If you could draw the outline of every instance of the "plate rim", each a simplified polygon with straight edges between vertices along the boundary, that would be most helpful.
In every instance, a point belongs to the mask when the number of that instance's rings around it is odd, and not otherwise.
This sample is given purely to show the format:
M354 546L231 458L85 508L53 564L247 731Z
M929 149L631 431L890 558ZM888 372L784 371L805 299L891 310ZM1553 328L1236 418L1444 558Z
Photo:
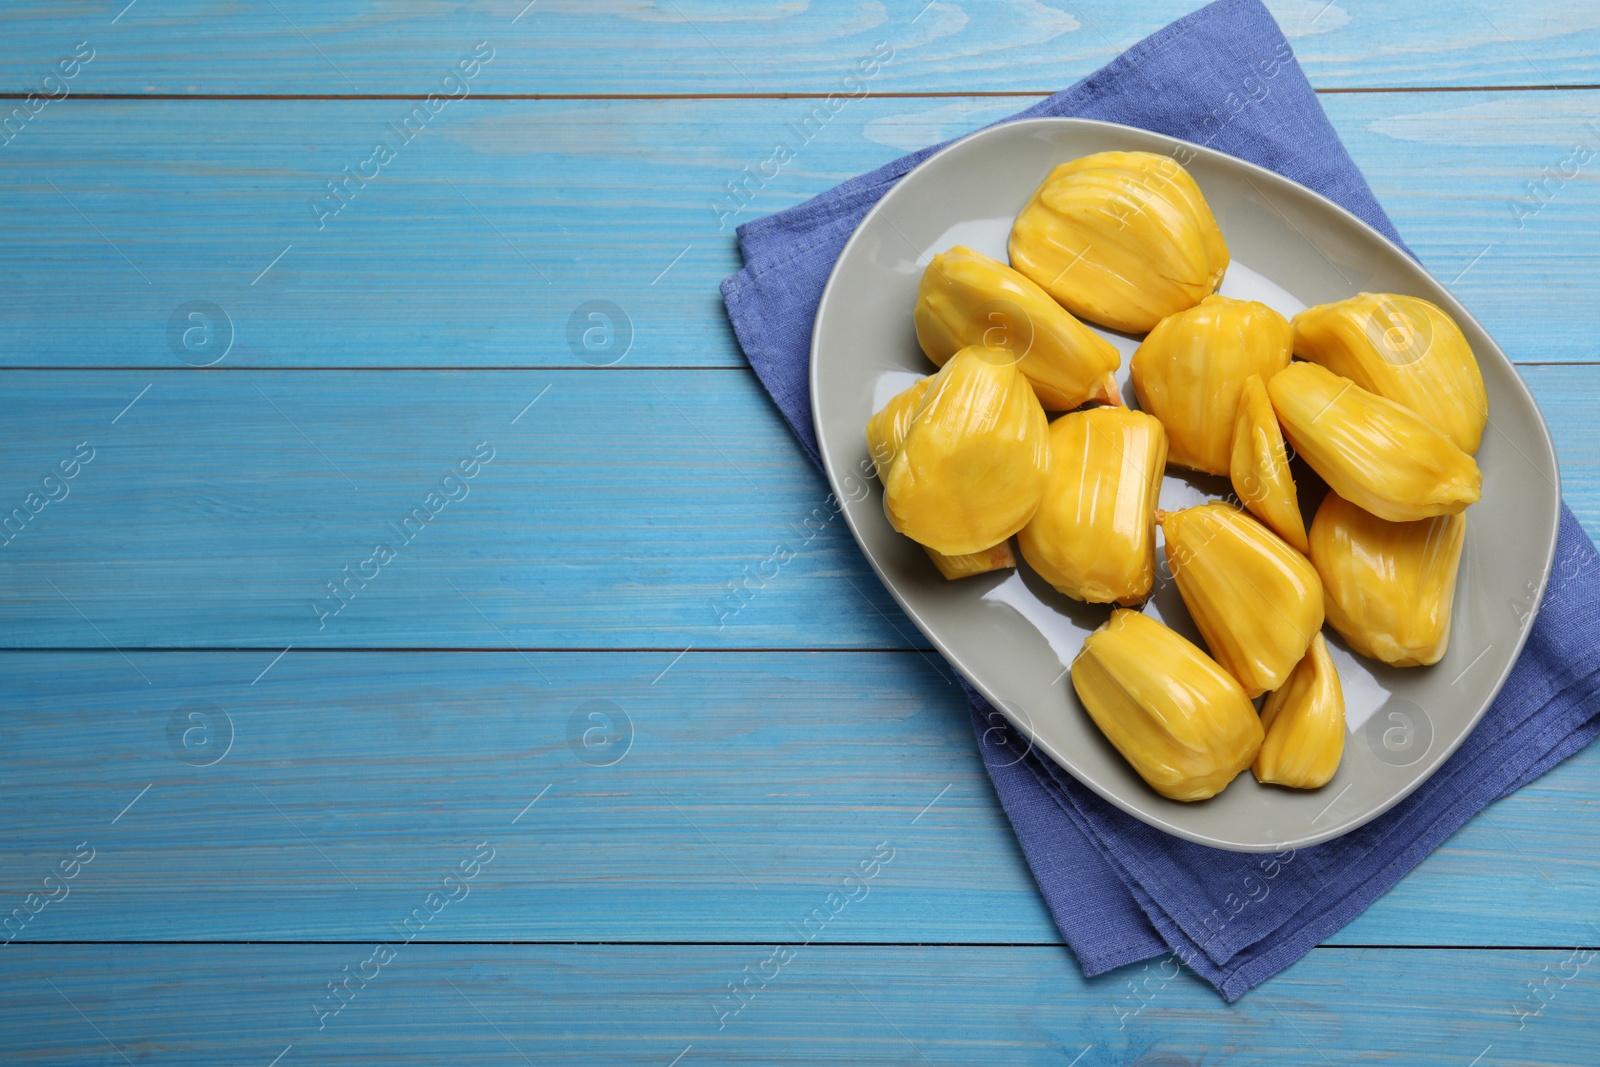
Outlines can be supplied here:
M1457 748L1471 735L1500 693L1521 656L1547 592L1559 537L1563 501L1559 460L1542 410L1513 362L1492 335L1414 255L1360 217L1324 195L1277 172L1213 148L1138 127L1092 119L1053 116L1000 121L950 141L900 177L857 223L831 268L815 313L809 350L808 390L812 408L812 426L824 475L837 501L849 499L835 476L828 440L823 431L819 402L821 326L835 295L840 269L869 226L893 199L908 179L974 141L1000 136L1013 136L1030 129L1079 129L1160 141L1174 149L1184 149L1223 166L1242 170L1247 179L1257 179L1291 195L1309 197L1415 266L1440 289L1451 306L1446 308L1457 320L1470 322L1511 370L1511 379L1535 414L1537 427L1554 477L1555 496L1536 606L1519 629L1512 656L1466 725L1427 771L1376 807L1330 825L1327 829L1269 844L1247 844L1220 840L1136 808L1128 801L1084 778L1028 722L1020 721L990 689L964 669L961 661L890 582L868 548L849 506L840 508L857 546L885 589L949 665L1022 735L1076 782L1141 822L1185 840L1229 852L1264 853L1307 847L1340 837L1382 816L1439 772Z

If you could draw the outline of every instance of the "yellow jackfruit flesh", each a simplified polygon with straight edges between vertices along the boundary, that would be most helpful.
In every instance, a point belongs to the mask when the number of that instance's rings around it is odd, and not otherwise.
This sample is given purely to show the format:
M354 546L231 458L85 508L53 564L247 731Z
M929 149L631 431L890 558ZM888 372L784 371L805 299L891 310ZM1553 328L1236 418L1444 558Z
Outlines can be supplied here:
M1284 317L1264 304L1211 294L1194 307L1166 317L1149 333L1130 360L1131 377L1141 408L1161 420L1168 436L1170 463L1216 475L1229 475L1235 417L1245 380L1255 374L1266 380L1290 364L1292 331Z
M1460 512L1480 498L1482 475L1473 458L1415 413L1313 363L1295 362L1266 382L1269 395L1288 442L1337 494L1384 519L1401 522Z
M937 376L921 379L895 396L878 412L869 419L867 426L868 448L880 481L886 481L890 469L901 448L913 418L927 389Z
M1137 611L1115 610L1107 623L1090 635L1070 668L1074 688L1092 719L1112 744L1155 791L1173 800L1194 801L1214 796L1255 759L1264 735L1259 717L1237 681L1197 647L1161 623Z
M1363 293L1349 299L1304 310L1293 318L1294 353L1414 412L1470 455L1477 451L1487 419L1488 405L1483 379L1473 352L1454 319L1430 301L1404 295Z
M1324 622L1323 586L1311 562L1246 513L1228 504L1214 503L1156 515L1165 535L1167 559L1180 593L1211 654L1242 686L1251 698L1280 687L1299 661Z
M914 316L918 340L925 354L938 366L969 344L1011 350L1046 410L1071 410L1092 399L1120 404L1113 373L1120 365L1120 352L1109 342L1082 324L1030 279L1006 265L963 246L957 246L934 257L921 279Z
M1382 519L1331 492L1320 506L1310 529L1311 557L1326 590L1328 621L1355 651L1397 667L1429 665L1441 659L1448 647L1452 604L1466 528L1466 515L1459 514L1399 523Z
M1244 383L1233 428L1231 447L1230 475L1234 490L1246 508L1302 554L1309 551L1306 528L1299 506L1297 490L1290 471L1283 436L1261 376L1252 374Z
M1229 263L1228 248L1198 185L1183 167L1168 157L1144 152L1102 152L1056 166L1018 215L1009 239L1011 265L1037 283L1078 318L1130 333L1145 333L1166 316L1193 306L1217 288Z
M890 523L899 532L947 557L989 550L1021 529L1039 508L1049 466L1048 423L1037 398L1009 351L972 346L956 353L939 372L901 393L867 423L867 439L884 488L884 507Z
M924 546L925 551L943 576L949 581L999 570L1015 568L1016 562L1009 539L989 549L961 555L944 555Z
M1154 519L1167 453L1166 436L1158 420L1144 413L1116 407L1101 407L1062 415L1049 426L1051 466L1042 501L1036 515L1018 534L1018 544L1026 561L1059 592L1078 600L1096 603L1136 604L1148 598L1154 579Z
M1266 697L1260 719L1266 736L1251 768L1260 782L1305 789L1319 788L1332 778L1340 763L1345 741L1345 706L1341 683L1322 634L1317 633L1305 655L1284 684Z

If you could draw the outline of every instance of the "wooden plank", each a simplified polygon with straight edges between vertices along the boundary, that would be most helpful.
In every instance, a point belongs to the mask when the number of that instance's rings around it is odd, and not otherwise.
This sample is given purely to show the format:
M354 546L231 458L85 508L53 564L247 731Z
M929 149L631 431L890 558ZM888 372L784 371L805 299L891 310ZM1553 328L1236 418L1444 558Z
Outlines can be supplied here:
M595 125L625 120L626 104L547 105L568 110L525 115L527 103L474 102L443 114L410 144L395 132L413 106L407 103L73 102L46 115L8 150L8 195L0 209L0 268L22 288L0 331L0 351L8 365L439 366L741 365L715 284L738 267L731 225L720 233L707 207L710 173L639 154L640 135L678 144L692 136L682 113L622 131L634 146L596 156ZM374 146L382 139L397 153L364 188L344 171L375 170ZM50 339L67 318L75 323L76 345ZM618 306L610 321L588 318L596 300ZM220 308L189 322L196 301ZM684 152L703 161L709 149L699 142ZM184 143L184 160L172 161L172 143ZM473 130L497 143L472 143Z
M0 647L173 647L732 648L902 648L921 640L883 592L826 501L829 493L748 371L455 371L7 372L0 413L12 441L0 489L11 524L0 570ZM1600 529L1600 464L1591 430L1600 370L1593 365L1524 367L1549 419L1564 463L1566 497L1591 530ZM471 479L446 478L478 450L494 455ZM94 455L69 481L48 477L85 448Z
M250 646L567 647L903 647L912 636L827 502L826 484L804 459L749 371L71 373L28 371L8 374L0 408L14 441L0 484L14 526L0 573L0 645L33 647ZM66 482L48 476L86 449L93 457Z
M761 163L814 101L469 101L444 112L409 145L392 131L411 105L403 101L323 102L225 101L71 101L48 110L3 152L8 195L0 201L0 269L9 280L9 312L0 323L0 366L183 366L217 360L217 366L742 366L716 286L740 265L732 234L736 224L795 203L902 153L1012 114L1028 99L865 99L844 110L735 213L725 186ZM1574 143L1600 149L1600 127L1589 127L1600 93L1405 94L1325 97L1333 121L1427 266L1456 289L1517 360L1592 360L1600 315L1585 282L1599 268L1600 192L1571 153ZM321 220L310 206L346 168L359 168L384 137L398 154L364 187L352 180L344 208ZM227 323L186 318L198 300L221 307ZM588 318L595 300L617 305L614 324Z
M1342 1063L1367 1057L1425 1067L1461 1067L1467 1063L1586 1066L1593 1063L1593 1011L1600 1006L1593 962L1569 951L1319 951L1231 1007L1174 965L1127 969L1085 982L1065 954L1055 949L813 946L798 949L760 989L761 964L780 949L770 946L404 946L363 985L351 978L349 1002L317 1028L327 982L359 971L373 944L329 946L88 946L14 949L0 981L8 1011L0 1046L20 1061L42 1064L163 1064L280 1063L627 1064L692 1067L698 1064L1070 1064L1228 1063L1233 1064ZM1519 1017L1512 1006L1548 974L1556 991L1539 1016ZM728 983L743 980L748 966L754 992L738 1015L721 1016Z
M428 940L793 941L795 925L881 844L894 852L864 903L826 933L828 941L1052 944L1059 940L986 779L960 694L916 653L316 653L286 653L12 653L2 656L7 697L0 735L7 756L0 784L0 915L20 906L81 843L95 854L59 899L14 933L23 940L383 939L480 841L496 851L488 874L417 936ZM1590 750L1475 820L1333 942L1342 944L1521 945L1593 944L1589 919L1600 910L1600 830L1584 813L1595 804L1600 750Z
M66 84L78 93L377 94L433 92L479 41L492 50L493 60L468 85L482 93L753 93L850 91L843 79L880 43L894 47L893 60L866 84L881 92L1053 91L1084 76L1148 33L1202 5L1195 0L1089 0L1065 8L1024 0L971 4L951 0L748 5L726 0L678 0L668 4L505 1L444 8L417 0L351 7L296 0L241 6L210 0L165 5L77 2L8 14L0 54L8 92L33 91L79 41L88 41L94 58ZM1591 84L1600 20L1584 0L1553 0L1532 10L1511 0L1479 0L1466 11L1446 0L1394 5L1371 0L1267 0L1317 87Z
M29 939L383 938L480 841L497 851L489 874L474 883L470 898L426 928L429 939L757 940L781 937L882 841L890 844L895 891L858 938L945 940L954 925L982 940L1051 937L1051 928L987 783L957 691L914 654L529 654L313 654L294 649L253 684L273 653L129 653L136 670L113 653L12 655L4 661L13 708L4 718L8 757L0 797L3 900L21 901L82 840L98 851L65 898L39 914L24 932ZM187 708L209 715L218 748L168 731L190 729Z
M1428 268L1454 291L1515 361L1595 361L1600 311L1584 293L1591 269L1578 250L1596 247L1600 229L1600 194L1591 178L1600 156L1600 126L1595 123L1600 94L1483 93L1337 97L1326 101L1331 118L1397 227Z

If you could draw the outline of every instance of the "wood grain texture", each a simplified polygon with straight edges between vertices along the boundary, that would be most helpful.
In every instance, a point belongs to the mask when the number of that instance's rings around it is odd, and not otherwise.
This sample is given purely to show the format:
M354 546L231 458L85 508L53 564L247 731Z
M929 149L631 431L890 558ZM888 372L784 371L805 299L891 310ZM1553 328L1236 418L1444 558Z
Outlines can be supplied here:
M830 0L754 5L728 0L611 0L482 0L469 6L416 1L328 5L306 0L232 6L217 0L133 4L68 1L7 15L0 46L5 91L28 91L82 40L92 42L94 59L71 83L77 93L426 94L479 41L489 42L495 57L473 88L487 93L608 94L833 92L879 41L894 46L894 59L873 81L879 92L1049 91L1071 84L1154 30L1202 5L1194 0L1091 0L1066 6L1032 0ZM1267 0L1317 87L1593 84L1600 18L1584 0L1557 0L1532 7L1509 0L1480 0L1466 7L1437 0L1395 5L1376 0Z
M1319 951L1232 1007L1187 975L1132 967L1085 982L1058 949L806 946L718 1029L727 984L756 974L775 947L499 946L404 946L320 1030L313 1006L346 967L354 974L374 945L336 946L83 946L10 949L0 986L12 1025L0 1037L0 1049L29 1064L266 1064L281 1053L280 1066L417 1062L478 1065L595 1063L693 1067L698 1064L921 1064L1084 1065L1402 1063L1419 1067L1461 1067L1467 1063L1581 1067L1594 1063L1590 1019L1600 1003L1592 962L1519 1030L1513 1006L1529 982L1557 973L1570 951Z
M487 874L418 935L425 940L538 941L793 941L794 927L882 843L894 852L860 908L826 931L829 942L1057 943L1057 936L988 783L961 694L916 653L421 653L310 653L295 649L276 661L274 653L12 653L0 655L7 698L0 739L7 756L0 784L0 915L9 915L83 841L96 853L61 898L4 940L356 940L385 937L481 841L497 852ZM1588 921L1600 908L1600 830L1587 815L1595 801L1600 752L1588 751L1479 816L1331 943L1340 944L1526 945L1595 943Z
M289 373L18 372L8 375L0 410L16 441L0 489L24 513L44 478L86 441L95 455L67 485L71 495L47 505L0 549L0 632L6 645L78 647L202 646L631 647L904 646L912 635L826 501L829 494L748 372L721 371ZM493 458L464 480L457 468L488 452ZM786 563L770 561L779 544L794 554Z
M829 493L748 371L611 371L8 372L0 396L0 417L13 441L0 482L0 516L12 517L0 559L0 647L286 647L625 648L902 648L923 642L874 578L846 528L826 503ZM1569 502L1590 529L1600 529L1600 459L1589 427L1600 384L1594 367L1524 367L1555 434ZM95 456L46 503L47 477L85 444ZM481 448L495 455L471 480L444 480Z
M1391 1062L1450 1065L1593 1063L1594 969L1562 946L1594 941L1597 765L1588 751L1478 817L1334 940L1336 945L1550 945L1550 950L1321 948L1233 1008L1160 962L1085 982L1051 925L981 768L961 700L834 521L804 526L825 495L734 348L714 285L739 265L731 228L910 150L1002 118L1034 97L889 98L888 93L1050 92L1196 4L819 0L753 8L726 0L273 3L66 1L0 15L1 117L82 41L95 52L61 100L0 137L0 201L2 504L31 511L0 549L0 897L15 908L85 842L95 857L0 955L0 1057L27 1063L895 1063L1110 1064ZM1570 502L1600 530L1599 366L1594 365L1594 92L1326 94L1334 123L1410 243L1520 361L1585 365L1523 367L1554 431ZM1548 4L1269 0L1319 89L1593 84L1600 15L1580 0ZM710 201L816 103L790 99L493 101L493 94L830 93L879 40L896 49L867 89L737 215L719 218ZM895 850L871 888L735 1017L726 997L880 844ZM92 100L93 94L427 95L482 40L495 55L414 141L394 132L416 100ZM404 516L459 483L471 492L446 506L321 626L310 603ZM411 928L416 940L319 1031L333 981ZM399 149L320 229L311 202L382 139ZM802 550L719 628L717 601L785 542ZM585 347L586 303L618 304L628 343ZM184 335L195 300L224 308L228 329ZM333 944L30 944L26 941L248 940ZM442 482L481 441L496 452L468 483ZM311 371L326 368L528 368L524 371ZM451 944L607 940L678 944ZM219 374L187 373L227 348Z
M853 101L735 213L725 186L759 164L816 103L801 100L691 101L470 101L450 105L408 144L394 130L413 105L403 101L71 101L51 106L0 152L9 194L0 203L0 271L8 280L8 313L0 322L0 366L306 366L742 366L716 286L739 266L733 227L821 192L851 175L1016 112L1029 99L954 99ZM1453 287L1516 360L1594 361L1600 313L1586 280L1599 268L1600 194L1574 144L1600 154L1600 93L1389 94L1324 98L1333 121L1423 263ZM326 184L366 165L380 139L396 153L364 186L352 179L339 214L320 217L310 204L335 205ZM229 317L213 334L192 331L180 307L209 300ZM603 299L622 309L613 333L593 332L584 305Z

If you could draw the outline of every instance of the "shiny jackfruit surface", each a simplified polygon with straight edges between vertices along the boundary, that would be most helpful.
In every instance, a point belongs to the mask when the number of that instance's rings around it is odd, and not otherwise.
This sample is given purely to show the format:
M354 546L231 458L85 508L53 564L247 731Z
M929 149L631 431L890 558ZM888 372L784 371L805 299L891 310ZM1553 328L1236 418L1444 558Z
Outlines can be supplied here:
M1142 152L1102 152L1056 166L1018 215L1009 238L1011 264L1081 319L1130 333L1145 333L1166 316L1193 306L1216 289L1230 261L1221 232L1197 184L1183 167L1168 157Z
M1196 801L1216 795L1255 758L1264 736L1260 720L1238 682L1196 646L1155 619L1126 609L1114 611L1109 622L1090 635L1070 668L1074 688L1092 719L1112 744L1155 791L1173 800Z
M1301 554L1309 551L1306 528L1299 506L1297 490L1289 466L1283 436L1261 376L1252 374L1245 382L1241 391L1231 444L1230 477L1235 492L1250 512L1259 518Z
M1472 457L1410 410L1313 363L1295 362L1267 381L1268 392L1284 433L1295 449L1338 495L1387 520L1400 522L1459 512L1481 497L1481 473Z
M1254 374L1265 380L1290 364L1292 332L1287 319L1264 304L1211 294L1194 307L1166 317L1149 333L1130 360L1131 375L1141 408L1159 419L1168 433L1170 463L1216 475L1229 475L1235 417L1245 380Z
M1122 360L1115 346L1078 321L1033 281L1004 264L961 245L935 256L921 279L914 316L918 340L927 357L941 367L954 353L971 344L1011 350L1046 410L1068 411L1092 399L1110 403L1120 403L1113 374Z
M1180 594L1214 659L1242 685L1251 698L1280 687L1299 661L1324 622L1323 586L1311 562L1248 514L1228 504L1212 503L1175 512L1158 512L1158 521L1164 533L1166 556Z
M1260 715L1265 737L1251 769L1260 782L1312 790L1326 784L1336 772L1343 754L1346 730L1343 688L1323 637L1319 632L1284 684L1267 697Z
M999 570L1016 568L1016 561L1009 539L999 544L978 552L959 555L944 555L924 545L924 549L943 577L953 580Z
M1103 407L1063 415L1050 424L1051 470L1038 512L1018 535L1018 544L1027 562L1058 591L1077 600L1098 603L1136 604L1148 597L1154 580L1154 519L1167 453L1166 436L1158 420L1144 413L1123 408Z
M1311 558L1324 584L1328 621L1354 651L1397 667L1428 665L1438 662L1448 648L1452 605L1466 528L1464 514L1397 523L1382 519L1331 492L1318 509L1310 530Z
M892 398L883 408L869 419L866 430L869 452L880 481L886 481L888 472L899 453L914 416L924 395L937 375L918 381Z
M1430 301L1404 295L1362 293L1355 297L1303 310L1293 318L1295 354L1413 411L1468 454L1477 452L1488 415L1488 403L1480 369L1470 347L1454 319Z
M866 434L883 483L885 512L895 530L942 554L953 557L989 549L1017 532L1037 511L1049 469L1048 422L1032 388L1008 351L974 346L959 351L939 372L909 388L869 421Z

